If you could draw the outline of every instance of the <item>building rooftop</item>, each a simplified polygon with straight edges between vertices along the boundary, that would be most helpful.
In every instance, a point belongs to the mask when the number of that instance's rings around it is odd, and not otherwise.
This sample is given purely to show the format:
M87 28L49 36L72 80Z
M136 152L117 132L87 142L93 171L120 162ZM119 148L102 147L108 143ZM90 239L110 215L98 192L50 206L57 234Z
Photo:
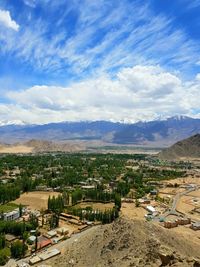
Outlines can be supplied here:
M58 233L54 230L50 230L52 231L48 231L47 234L48 236L52 237L56 235Z
M151 212L154 213L152 212L156 212L155 208L152 206L148 205L147 207L146 205L146 209Z
M46 252L40 254L39 256L41 260L46 260L50 258L59 254L60 254L60 251L57 249L54 249L50 250Z
M195 222L191 224L196 227L200 227L200 221L199 222Z
M64 234L69 232L69 229L65 227L61 227L56 229L57 233L62 234L63 233Z
M19 213L19 208L18 208L14 210L9 212L5 212L4 215L5 216L9 216L14 215Z
M52 244L51 240L43 236L39 236L41 237L38 237L38 240L37 249L40 249Z
M6 241L10 241L9 242L16 240L14 239L17 239L17 237L11 234L7 234L5 235Z
M41 261L41 258L39 256L35 256L31 258L30 259L29 261L31 265L35 264Z
M30 236L28 239L32 242L34 242L36 240L36 236Z

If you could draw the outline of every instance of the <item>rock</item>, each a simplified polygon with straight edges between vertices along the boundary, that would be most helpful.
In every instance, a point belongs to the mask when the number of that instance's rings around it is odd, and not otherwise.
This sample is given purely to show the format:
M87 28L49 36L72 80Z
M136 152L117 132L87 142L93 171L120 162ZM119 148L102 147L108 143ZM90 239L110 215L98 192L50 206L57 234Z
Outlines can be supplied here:
M188 259L187 257L187 262L190 263L191 263L195 260L194 259L193 257L189 257Z
M193 267L200 267L200 260L195 259L195 263L194 261Z
M161 266L165 266L171 263L171 261L175 259L173 252L174 251L172 251L165 247L161 247L158 253L158 254L160 258L162 263Z
M163 254L159 254L160 258L162 263L161 266L165 266L169 264L171 261L171 255L166 254L162 253Z

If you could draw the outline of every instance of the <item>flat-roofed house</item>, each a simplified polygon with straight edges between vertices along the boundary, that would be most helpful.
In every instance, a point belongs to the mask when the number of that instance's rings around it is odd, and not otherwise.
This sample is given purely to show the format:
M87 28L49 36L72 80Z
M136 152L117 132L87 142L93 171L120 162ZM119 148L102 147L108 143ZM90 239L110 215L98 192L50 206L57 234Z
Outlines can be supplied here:
M6 221L10 221L18 219L20 216L19 208L18 208L14 210L3 214L3 219Z

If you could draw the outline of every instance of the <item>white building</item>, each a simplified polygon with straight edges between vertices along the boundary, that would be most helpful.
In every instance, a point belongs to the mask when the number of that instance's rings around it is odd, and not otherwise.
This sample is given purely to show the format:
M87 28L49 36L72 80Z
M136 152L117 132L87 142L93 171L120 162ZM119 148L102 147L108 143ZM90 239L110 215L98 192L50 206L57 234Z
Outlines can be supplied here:
M8 212L3 214L3 219L6 221L10 221L18 219L20 216L19 208L18 208L10 212Z
M150 213L152 214L156 212L156 209L152 206L148 205L147 207L146 205L146 210Z

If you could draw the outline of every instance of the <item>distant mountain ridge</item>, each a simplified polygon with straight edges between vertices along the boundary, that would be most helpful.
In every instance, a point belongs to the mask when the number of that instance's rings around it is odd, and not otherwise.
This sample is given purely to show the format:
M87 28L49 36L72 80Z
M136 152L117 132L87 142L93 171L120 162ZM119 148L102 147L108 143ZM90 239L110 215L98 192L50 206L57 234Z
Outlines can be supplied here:
M167 160L173 160L183 158L200 158L200 134L197 134L195 135L183 140L176 143L170 147L165 149L159 153L159 158Z
M120 143L122 142L128 144L149 143L153 144L154 143L160 144L166 146L168 146L178 141L200 132L200 119L196 119L188 117L182 116L178 116L180 117L175 116L164 120L159 120L147 122L140 122L130 125L129 125L120 131L117 132L114 137L114 143Z
M200 133L200 119L196 119L182 116L165 119L166 120L158 120L147 122L139 122L131 124L117 122L101 121L97 121L91 122L87 121L81 122L68 122L52 123L41 125L14 125L16 124L0 126L0 142L8 143L23 142L33 139L56 141L74 140L89 141L96 140L108 143L124 144L162 146L168 146L178 141L193 135Z

